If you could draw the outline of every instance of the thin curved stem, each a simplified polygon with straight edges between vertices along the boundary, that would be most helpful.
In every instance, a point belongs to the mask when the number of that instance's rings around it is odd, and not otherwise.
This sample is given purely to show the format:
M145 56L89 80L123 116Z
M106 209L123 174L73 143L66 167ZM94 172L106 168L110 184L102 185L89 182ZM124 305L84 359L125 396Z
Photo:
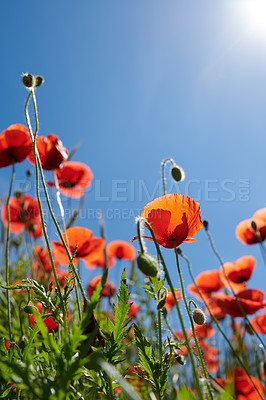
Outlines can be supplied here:
M208 378L208 376L205 365L199 345L195 330L194 323L189 306L188 305L186 298L184 286L181 272L178 258L178 254L176 246L174 245L175 252L176 258L176 262L179 278L181 284L182 296L190 321L192 329L194 339L196 346L199 361L202 375L206 380L208 394L207 394L210 399L213 399L213 397L209 383Z
M66 226L64 216L64 209L61 200L59 185L59 184L55 170L53 173L55 184L56 192L56 196L61 218L63 230L65 237L66 245L70 253L70 249L68 237L66 233ZM78 291L77 284L82 288L82 295L84 300L86 299L83 294L84 292L80 281L79 270L79 266L78 268L78 272L77 272L75 267L73 263L72 268L72 270L74 274L75 279L74 281L74 285L79 316L80 321L82 317L80 303L79 295ZM71 266L69 263L69 267L68 271L70 272Z
M153 231L153 230L150 225L146 219L142 218L142 220L145 224L149 230L151 234L156 247L157 252L160 258L165 274L166 279L170 287L171 292L172 292L175 304L178 314L185 340L186 345L187 347L191 362L193 371L193 375L196 381L197 390L201 400L203 400L203 396L199 380L198 374L195 363L192 350L190 346L187 333L185 327L180 308L178 302L176 298L175 292L169 273L163 257L158 243Z
M266 269L266 250L264 246L262 241L259 242L261 253L265 267Z
M13 184L15 176L15 165L13 160L12 165L12 173L7 200L6 206L7 208L7 213L8 221L6 235L6 260L5 277L6 285L9 286L10 284L10 276L9 255L9 251L10 229L10 211L9 204L11 196ZM6 295L7 293L7 304L8 322L8 326L10 341L12 341L12 336L11 315L11 311L10 294L8 290L7 289Z
M208 304L202 295L202 294L196 282L192 272L191 264L188 258L183 253L179 247L179 253L181 256L187 263L190 276L201 298L207 309L210 316L216 325L217 328L222 335L226 341L235 358L236 358L243 369L244 369L248 376L250 381L262 400L264 400L259 391L245 365L238 355L236 351L234 349L230 341L224 333L219 324L216 318L211 311L209 306Z
M138 237L140 248L142 254L145 253L145 248L142 237L141 232L141 221L140 218L137 222L137 229Z
M174 160L172 158L169 158L165 159L162 163L162 181L163 191L163 195L167 194L166 193L166 184L165 171L165 167L167 163L167 162L171 162L174 167Z
M39 167L42 172L42 167L40 161L38 151L36 146L36 142L38 130L38 117L36 99L34 89L32 89L29 94L25 106L25 112L27 123L33 144L36 178L36 192L40 213L43 232L50 259L53 272L60 301L63 314L63 319L65 328L67 328L67 315L65 305L63 299L61 290L54 262L48 236L46 231L46 227L40 198L39 187ZM34 134L31 123L28 109L29 101L32 96L34 107L36 126Z

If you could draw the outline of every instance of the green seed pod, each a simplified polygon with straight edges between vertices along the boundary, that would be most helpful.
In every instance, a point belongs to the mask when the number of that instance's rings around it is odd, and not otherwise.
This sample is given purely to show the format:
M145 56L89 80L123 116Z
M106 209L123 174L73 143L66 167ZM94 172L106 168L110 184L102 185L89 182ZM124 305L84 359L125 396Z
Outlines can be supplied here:
M146 253L141 253L137 258L137 263L138 267L144 274L148 276L153 277L157 276L159 270L158 268L158 264L154 258L148 254Z
M39 75L38 74L35 78L35 87L38 87L42 85L45 81L43 77Z
M185 173L183 169L179 166L175 164L172 168L171 171L172 176L175 181L180 182L178 181L183 181L185 178Z
M35 79L34 75L30 74L26 73L28 74L23 74L22 79L23 84L28 88L34 87L35 85Z
M254 335L254 332L251 326L249 325L251 324L245 323L245 330L248 334L253 335Z
M251 221L251 227L256 233L257 229L257 225L255 221Z
M203 225L206 231L208 230L209 222L206 220L204 220L203 223Z
M165 305L166 301L166 297L162 298L158 303L157 306L157 310L161 310Z
M193 311L192 315L193 317L194 322L199 325L203 325L206 321L206 317L204 313L201 309L197 308L196 307Z
M185 361L184 360L184 356L181 355L177 353L175 356L175 358L176 362L180 364L180 365L184 365Z
M34 304L30 301L24 308L23 310L28 314L32 314L37 311L38 311L37 307L33 305Z

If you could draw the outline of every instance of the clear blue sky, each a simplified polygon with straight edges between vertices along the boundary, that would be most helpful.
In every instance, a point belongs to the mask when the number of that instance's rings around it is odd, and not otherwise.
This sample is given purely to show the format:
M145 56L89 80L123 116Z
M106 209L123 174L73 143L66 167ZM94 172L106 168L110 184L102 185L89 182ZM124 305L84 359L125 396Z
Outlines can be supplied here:
M160 176L160 163L164 158L172 157L185 169L187 178L182 184L173 186L171 191L189 195L201 202L202 218L210 220L210 228L217 246L225 261L232 261L246 254L254 254L259 261L250 286L265 289L265 269L257 246L245 247L235 239L235 227L243 219L250 217L258 209L266 206L265 163L266 133L266 28L259 18L266 16L265 8L259 9L261 3L254 0L192 1L127 0L97 1L86 0L72 1L20 2L10 0L1 7L0 23L1 85L1 108L0 127L1 131L13 123L25 123L24 104L27 93L21 83L21 73L26 72L44 75L46 81L44 86L37 90L41 135L52 133L58 135L70 150L79 140L83 143L74 159L87 163L95 174L93 184L86 197L86 213L79 223L99 234L98 222L91 210L102 209L104 213L108 240L120 239L129 240L136 234L134 217L152 197L161 195ZM204 231L197 235L197 243L184 245L183 250L192 261L195 275L205 269L213 269L219 266L207 243ZM1 194L7 193L11 170L7 168L0 170ZM17 168L17 186L24 178L24 172L31 164L25 162ZM170 250L165 250L169 265L178 286L174 265L174 256ZM242 185L246 189L247 197L239 196ZM185 283L191 282L184 270ZM167 168L168 188L171 183Z

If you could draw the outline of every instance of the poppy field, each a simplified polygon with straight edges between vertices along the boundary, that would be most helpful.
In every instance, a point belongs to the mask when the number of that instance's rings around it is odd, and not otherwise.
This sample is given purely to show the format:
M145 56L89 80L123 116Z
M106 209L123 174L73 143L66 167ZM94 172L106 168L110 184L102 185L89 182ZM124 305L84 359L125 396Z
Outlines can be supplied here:
M74 399L219 400L257 400L266 398L266 302L263 291L250 286L249 281L257 266L257 259L249 253L249 246L256 246L266 264L266 208L255 210L252 216L244 216L236 227L235 236L246 248L246 254L228 262L224 262L216 247L211 232L211 224L206 220L202 220L200 204L187 195L166 192L166 168L170 167L170 176L175 183L185 180L185 171L170 157L161 163L162 194L146 204L135 222L135 229L129 242L123 236L109 242L105 238L108 225L101 214L98 219L100 236L90 229L90 219L80 219L82 201L97 172L78 160L78 150L70 151L64 145L64 138L51 134L40 137L37 95L44 83L44 78L24 73L22 80L25 90L25 120L3 128L0 137L0 168L6 168L11 175L9 191L1 200L1 248L2 270L0 285L0 399L70 400ZM195 276L187 251L201 230L205 231L206 240L220 268L210 270L203 270ZM28 163L35 173L29 168L24 187L21 191L14 190L15 174L21 163ZM80 208L67 217L62 201L62 197L80 200ZM171 251L175 259L175 276L171 272L165 257ZM118 268L118 264L123 267L115 282L109 277L110 270ZM97 271L86 286L82 278L84 271ZM189 272L191 283L185 283L182 276L184 264ZM55 215L52 198L56 200L61 217ZM28 182L32 182L36 195L28 194ZM182 243L188 243L184 253Z

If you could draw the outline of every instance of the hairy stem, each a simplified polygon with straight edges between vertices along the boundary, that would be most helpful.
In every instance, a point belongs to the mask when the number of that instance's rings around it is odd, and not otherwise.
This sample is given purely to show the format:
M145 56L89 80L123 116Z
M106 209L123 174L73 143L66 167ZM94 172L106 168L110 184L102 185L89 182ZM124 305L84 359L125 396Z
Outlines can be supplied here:
M8 221L6 233L6 260L5 277L6 285L9 286L10 284L10 274L9 255L9 251L10 229L10 211L9 204L11 196L13 184L15 176L15 165L13 160L12 165L12 173L9 190L6 206L7 208L7 213ZM8 325L9 335L10 341L12 341L12 337L11 316L11 311L10 294L8 289L6 293L7 295L7 305L8 321Z

